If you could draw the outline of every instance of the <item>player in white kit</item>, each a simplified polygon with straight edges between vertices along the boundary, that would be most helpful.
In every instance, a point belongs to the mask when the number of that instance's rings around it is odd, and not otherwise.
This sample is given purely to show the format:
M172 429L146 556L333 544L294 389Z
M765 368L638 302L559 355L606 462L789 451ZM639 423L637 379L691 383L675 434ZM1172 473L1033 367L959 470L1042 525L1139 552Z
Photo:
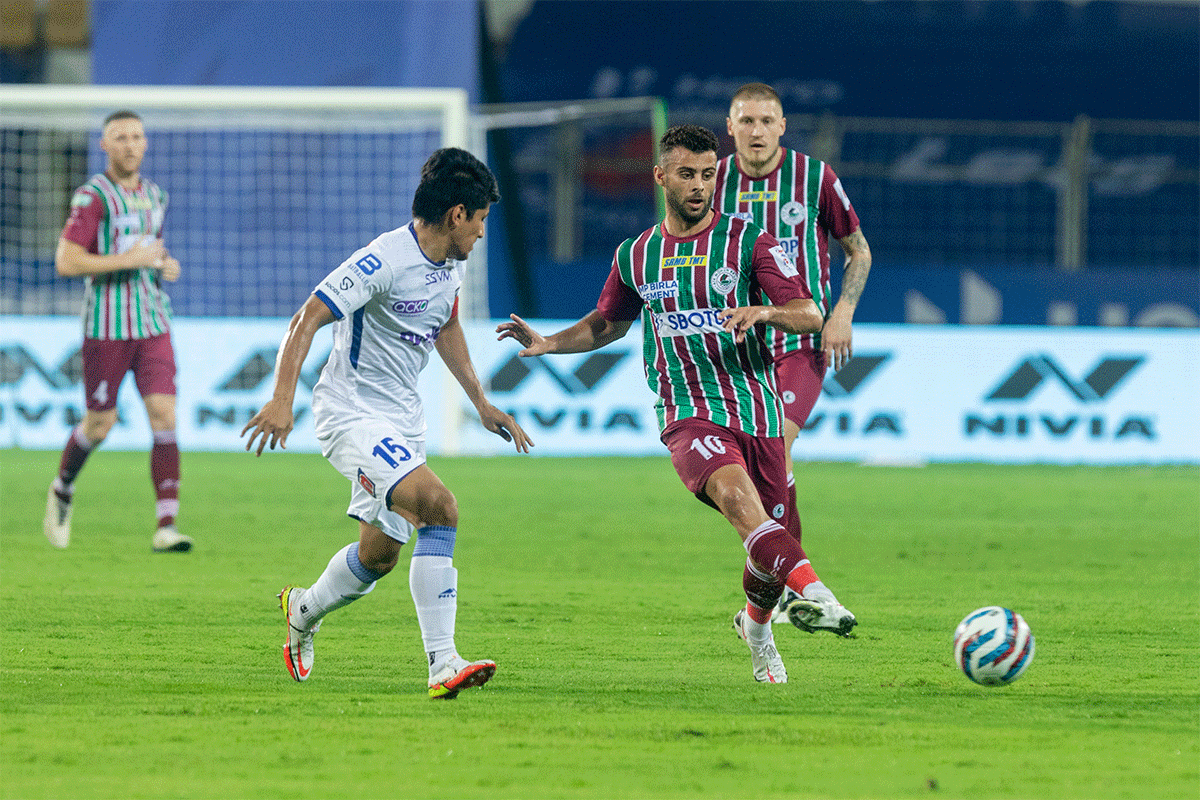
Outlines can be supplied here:
M497 670L492 660L467 661L459 656L454 641L458 575L452 561L458 522L456 498L425 463L425 419L417 388L418 376L435 348L474 405L485 428L514 443L518 452L527 452L532 443L514 419L488 402L471 361L457 310L461 263L483 233L490 206L499 199L495 178L485 165L465 150L444 147L427 160L413 200L413 222L382 235L352 255L322 281L292 319L277 356L273 396L241 432L251 431L246 449L283 446L294 424L293 400L301 367L317 330L332 322L334 346L313 393L314 426L326 459L353 484L348 515L359 521L360 538L335 554L318 580L309 588L286 586L278 596L289 629L284 651L288 671L297 682L308 679L313 665L313 638L326 614L367 594L396 565L402 545L417 533L410 563L410 585L428 661L430 697L452 699L463 688L483 685Z

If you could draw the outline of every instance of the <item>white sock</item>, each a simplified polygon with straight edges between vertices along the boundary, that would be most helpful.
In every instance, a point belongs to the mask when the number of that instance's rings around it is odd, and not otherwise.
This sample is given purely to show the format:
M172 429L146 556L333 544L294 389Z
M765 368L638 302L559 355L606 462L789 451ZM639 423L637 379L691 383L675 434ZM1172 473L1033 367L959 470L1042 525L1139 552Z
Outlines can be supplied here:
M439 663L456 652L454 640L457 605L457 572L450 557L422 555L410 558L410 590L416 610L425 651L430 655L430 668L433 673L434 662Z
M772 641L772 628L770 622L766 623L761 623L757 622L747 614L744 615L743 628L748 642L753 645L760 646L766 645Z
M358 543L354 542L338 551L330 560L325 570L314 584L301 595L300 615L304 625L310 628L328 613L349 604L372 591L380 575L364 567L358 557Z
M832 592L820 581L816 581L807 585L803 588L801 596L808 600L819 602L829 602L838 603Z

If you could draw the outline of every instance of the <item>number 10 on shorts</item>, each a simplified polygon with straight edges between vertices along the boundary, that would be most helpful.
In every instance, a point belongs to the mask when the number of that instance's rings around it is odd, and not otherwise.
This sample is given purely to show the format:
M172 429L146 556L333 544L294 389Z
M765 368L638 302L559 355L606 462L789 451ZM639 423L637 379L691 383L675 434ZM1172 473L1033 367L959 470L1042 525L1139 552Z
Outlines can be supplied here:
M702 441L699 437L693 439L689 449L696 451L706 460L710 460L715 454L724 454L726 451L725 443L717 436L712 434L705 436Z
M390 437L385 437L380 442L373 450L372 454L380 458L392 468L397 468L400 462L411 460L411 454L404 446L394 443Z

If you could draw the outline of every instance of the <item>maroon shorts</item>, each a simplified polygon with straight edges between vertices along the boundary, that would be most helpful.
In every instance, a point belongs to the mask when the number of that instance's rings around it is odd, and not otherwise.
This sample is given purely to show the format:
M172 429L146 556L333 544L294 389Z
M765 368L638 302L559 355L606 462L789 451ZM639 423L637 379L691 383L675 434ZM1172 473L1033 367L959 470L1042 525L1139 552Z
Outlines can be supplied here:
M116 407L118 389L127 372L132 371L140 395L158 394L175 395L176 366L170 334L166 333L145 339L111 340L84 338L81 352L86 408L92 411L106 411Z
M826 353L822 350L795 350L775 360L778 388L783 404L785 418L803 428L815 404L819 398L827 367Z
M661 438L670 451L672 463L684 484L700 501L717 508L705 491L706 483L716 469L729 464L741 466L753 481L767 514L783 524L789 510L790 503L782 438L756 437L697 418L688 418L672 423L663 432Z

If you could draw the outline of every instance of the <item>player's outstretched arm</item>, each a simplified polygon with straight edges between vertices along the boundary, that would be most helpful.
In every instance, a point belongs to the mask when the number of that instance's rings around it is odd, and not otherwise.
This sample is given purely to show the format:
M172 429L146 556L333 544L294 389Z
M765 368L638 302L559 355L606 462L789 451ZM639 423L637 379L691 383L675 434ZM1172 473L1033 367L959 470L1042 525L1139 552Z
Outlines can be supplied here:
M276 360L273 396L250 420L240 433L241 437L251 431L245 450L250 451L261 434L256 453L260 457L268 441L272 450L277 445L286 450L286 439L294 425L293 401L302 365L311 347L312 340L317 330L333 321L334 317L327 305L314 295L310 297L293 317L281 344Z
M757 324L764 323L788 332L797 334L814 333L820 330L823 320L819 310L813 300L806 298L796 298L782 305L733 307L721 309L718 313L718 318L722 320L724 329L733 334L736 342L742 342L747 332Z
M501 323L496 329L498 342L510 337L524 347L517 355L526 357L557 353L573 353L586 352L600 348L624 336L632 325L630 321L608 321L596 310L594 310L570 327L548 337L543 337L531 328L527 322L515 314L510 315L510 322Z
M498 409L487 400L481 383L471 361L464 333L459 319L455 315L443 325L435 341L435 346L442 359L475 407L484 428L515 444L516 451L528 453L533 442L512 416Z

